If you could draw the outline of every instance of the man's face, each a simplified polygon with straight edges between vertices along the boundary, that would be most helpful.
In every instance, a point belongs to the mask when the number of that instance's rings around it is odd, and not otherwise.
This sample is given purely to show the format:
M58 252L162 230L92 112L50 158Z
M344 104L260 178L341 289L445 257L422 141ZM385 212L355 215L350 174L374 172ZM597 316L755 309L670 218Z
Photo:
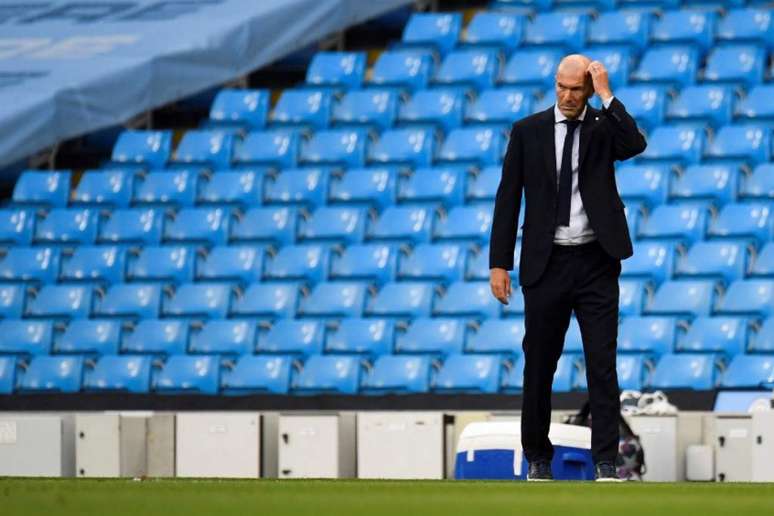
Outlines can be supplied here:
M557 72L555 85L557 104L562 114L569 119L576 119L582 112L588 100L593 93L593 88L591 84L590 77L583 69L579 68L571 71L561 70Z

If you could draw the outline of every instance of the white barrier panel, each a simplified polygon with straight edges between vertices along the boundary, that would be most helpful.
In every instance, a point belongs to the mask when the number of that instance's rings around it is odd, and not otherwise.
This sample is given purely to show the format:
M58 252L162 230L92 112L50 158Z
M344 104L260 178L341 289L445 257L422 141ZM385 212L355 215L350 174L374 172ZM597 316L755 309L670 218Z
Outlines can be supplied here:
M75 475L73 420L71 415L59 416L0 416L0 476L27 476L70 477Z
M766 410L752 413L752 444L753 448L752 453L752 481L759 482L774 482L774 410Z
M751 435L752 421L749 415L735 417L725 416L718 416L715 420L715 460L716 480L728 482L747 482L751 480L752 474L751 462L752 458L752 440Z
M278 445L278 478L352 478L355 474L355 414L325 415L284 415L279 416Z

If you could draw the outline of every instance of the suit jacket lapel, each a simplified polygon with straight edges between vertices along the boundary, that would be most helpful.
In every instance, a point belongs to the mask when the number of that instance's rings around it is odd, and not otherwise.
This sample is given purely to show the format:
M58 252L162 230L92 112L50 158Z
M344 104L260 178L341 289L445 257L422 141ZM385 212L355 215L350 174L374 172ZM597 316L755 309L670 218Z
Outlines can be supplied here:
M580 175L582 167L591 139L591 135L596 124L599 115L597 110L592 109L589 105L587 109L585 117L581 125L579 148L578 170Z
M555 149L555 127L554 106L544 112L544 114L540 130L541 132L539 140L541 145L541 151L543 155L545 172L547 173L551 184L555 187L552 191L556 194L556 185L558 184Z

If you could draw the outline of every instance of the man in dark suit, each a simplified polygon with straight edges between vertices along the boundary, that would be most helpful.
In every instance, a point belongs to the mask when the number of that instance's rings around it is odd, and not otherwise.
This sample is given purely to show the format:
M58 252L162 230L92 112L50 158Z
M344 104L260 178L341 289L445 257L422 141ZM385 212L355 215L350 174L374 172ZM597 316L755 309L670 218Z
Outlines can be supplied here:
M592 418L592 450L597 480L617 480L615 464L618 448L619 390L616 369L620 261L633 254L623 206L615 185L614 162L628 159L644 151L647 143L622 103L613 96L604 64L579 55L569 55L560 62L555 76L556 104L550 109L522 119L513 125L495 203L490 246L490 285L494 296L506 305L512 288L508 271L513 269L517 225L523 190L525 207L519 277L525 303L525 335L522 345L525 357L521 434L523 451L529 463L528 480L550 480L553 448L549 438L552 381L573 310L582 334ZM601 98L604 108L597 111L586 104L594 92Z

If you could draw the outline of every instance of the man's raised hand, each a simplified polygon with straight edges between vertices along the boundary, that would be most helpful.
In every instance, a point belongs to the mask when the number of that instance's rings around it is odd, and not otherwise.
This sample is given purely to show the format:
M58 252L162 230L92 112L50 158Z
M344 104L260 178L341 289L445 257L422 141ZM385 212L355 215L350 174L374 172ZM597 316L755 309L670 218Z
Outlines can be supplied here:
M609 83L608 73L604 65L598 61L592 61L587 68L587 72L591 77L595 93L604 101L607 100L613 96Z

